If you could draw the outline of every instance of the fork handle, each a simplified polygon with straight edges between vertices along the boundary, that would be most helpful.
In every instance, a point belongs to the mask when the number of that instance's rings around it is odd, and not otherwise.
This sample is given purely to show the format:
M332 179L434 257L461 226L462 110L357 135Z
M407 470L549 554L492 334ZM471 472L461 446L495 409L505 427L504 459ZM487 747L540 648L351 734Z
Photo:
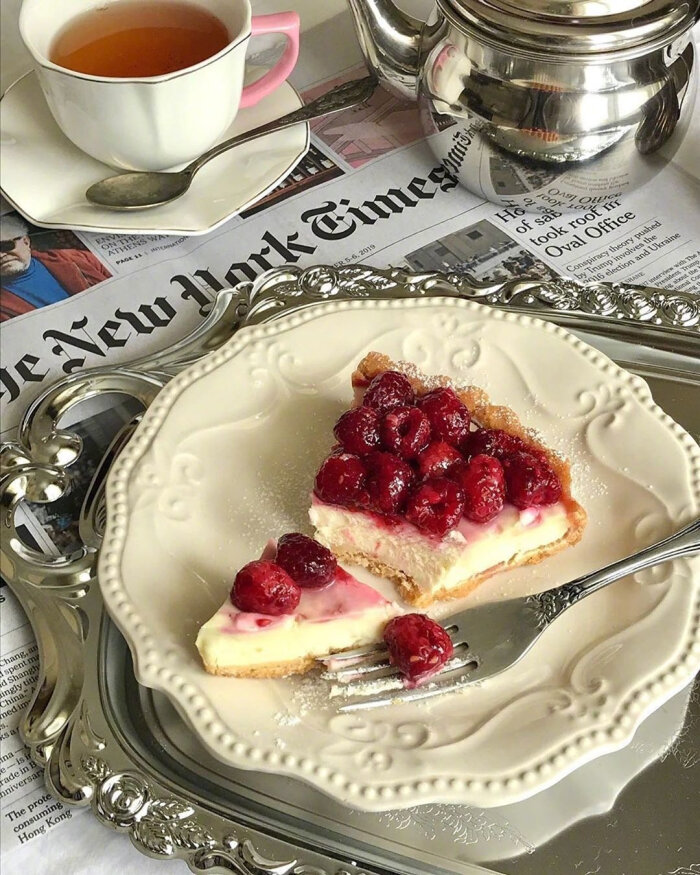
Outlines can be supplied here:
M592 573L582 576L563 585L543 592L539 596L549 603L551 613L550 620L587 595L623 577L669 560L694 555L700 552L700 517L680 531L632 555L610 564Z

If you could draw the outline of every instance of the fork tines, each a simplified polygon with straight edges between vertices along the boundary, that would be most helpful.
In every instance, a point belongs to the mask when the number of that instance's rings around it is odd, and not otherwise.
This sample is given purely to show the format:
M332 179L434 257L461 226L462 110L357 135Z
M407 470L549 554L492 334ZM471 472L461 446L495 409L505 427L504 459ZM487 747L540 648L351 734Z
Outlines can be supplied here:
M388 650L382 645L374 645L325 657L320 660L326 667L323 677L334 682L329 693L330 699L347 698L347 702L339 707L339 711L346 712L369 709L392 704L421 700L455 690L469 682L469 673L478 666L478 658L463 644L456 644L455 654L430 681L416 687L407 687L401 675L389 661Z

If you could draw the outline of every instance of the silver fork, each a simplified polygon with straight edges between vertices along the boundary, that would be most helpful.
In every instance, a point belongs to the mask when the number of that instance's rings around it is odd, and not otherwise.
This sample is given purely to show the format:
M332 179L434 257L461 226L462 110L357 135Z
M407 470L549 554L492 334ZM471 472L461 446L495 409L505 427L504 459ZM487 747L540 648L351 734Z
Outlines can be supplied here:
M413 688L406 688L397 670L390 664L386 647L380 644L319 658L326 668L323 676L333 681L330 698L349 698L338 710L345 712L369 709L395 703L421 700L450 692L492 677L514 665L528 652L549 625L573 605L592 593L623 577L669 560L697 554L700 550L700 518L677 533L599 570L538 594L477 606L455 614L441 622L453 641L455 656L428 682Z

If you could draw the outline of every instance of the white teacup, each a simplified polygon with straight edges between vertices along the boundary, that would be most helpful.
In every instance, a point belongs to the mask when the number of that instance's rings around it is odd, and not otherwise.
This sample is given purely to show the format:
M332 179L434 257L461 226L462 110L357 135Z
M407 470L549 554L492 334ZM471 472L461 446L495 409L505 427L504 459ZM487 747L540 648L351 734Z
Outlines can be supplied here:
M160 76L137 78L110 78L80 73L55 65L49 57L53 41L66 24L78 15L105 5L104 0L24 0L20 14L20 33L34 59L39 80L52 114L65 135L84 152L114 167L137 170L169 169L191 161L215 143L232 123L239 108L252 105L284 82L296 63L299 47L299 16L294 12L252 17L249 0L189 0L213 14L225 24L231 37L229 44L213 56L193 66ZM243 87L247 46L252 35L282 33L288 39L285 51L275 67L250 86Z

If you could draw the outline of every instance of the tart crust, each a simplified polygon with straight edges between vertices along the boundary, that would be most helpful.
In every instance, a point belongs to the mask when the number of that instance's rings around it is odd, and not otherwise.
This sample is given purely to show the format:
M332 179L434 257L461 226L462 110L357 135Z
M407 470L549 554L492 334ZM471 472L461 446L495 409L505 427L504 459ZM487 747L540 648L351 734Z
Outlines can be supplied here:
M335 545L330 545L340 560L361 565L374 573L391 580L396 584L401 596L411 605L425 607L437 600L463 597L496 572L509 568L538 563L552 555L576 543L581 539L587 520L585 509L571 496L571 477L570 464L546 445L523 425L517 414L510 407L493 405L486 392L479 387L459 384L445 376L425 376L414 364L394 361L380 352L370 352L361 360L352 376L352 385L355 392L355 406L360 405L363 392L374 377L388 370L399 371L409 379L418 397L438 387L451 387L469 410L473 420L483 427L503 430L519 438L527 445L543 453L560 480L562 490L561 503L564 507L568 522L566 535L550 544L519 555L508 562L498 564L478 574L465 579L461 584L445 589L426 592L409 576L397 568L388 566L361 552L339 551Z
M261 663L255 665L223 666L209 663L202 657L205 670L210 674L220 676L250 678L276 678L305 673L309 671L318 664L316 657L310 656L303 656L291 660Z

